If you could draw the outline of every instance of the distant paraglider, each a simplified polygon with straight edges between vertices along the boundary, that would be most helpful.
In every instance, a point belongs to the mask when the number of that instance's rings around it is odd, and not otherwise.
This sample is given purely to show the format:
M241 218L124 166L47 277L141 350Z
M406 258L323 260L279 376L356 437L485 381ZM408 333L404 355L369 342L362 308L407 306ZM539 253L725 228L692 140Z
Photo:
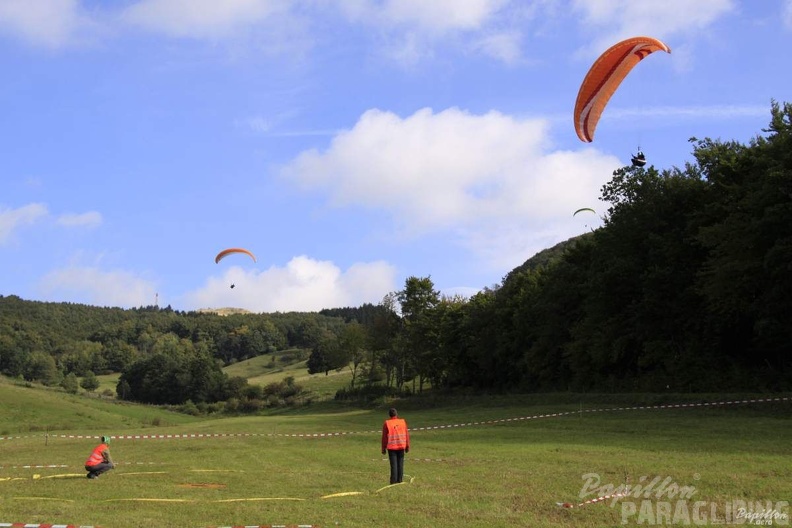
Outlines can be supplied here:
M577 210L573 213L573 217L574 217L580 213L584 212L588 212L596 215L596 211L592 208L584 207L586 208L581 208ZM589 227L588 224L585 224L585 227ZM593 229L590 230L593 232Z
M592 142L598 121L608 102L623 80L639 62L655 51L671 52L669 47L659 40L649 37L632 37L624 40L616 44L604 52L594 63L585 77L580 87L576 102L573 116L575 130L580 140L586 142Z
M644 153L639 149L637 154L632 156L631 160L633 167L643 167L646 163L646 159Z
M222 251L217 254L215 258L215 262L218 263L223 259L229 255L237 253L245 254L252 258L253 261L256 262L256 258L254 254L247 249L239 248L230 248Z
M219 263L223 259L232 254L243 254L248 256L252 259L255 264L256 258L254 254L250 251L246 249L242 248L229 248L219 252L215 258L215 263ZM235 288L235 285L233 282L230 286L231 290Z

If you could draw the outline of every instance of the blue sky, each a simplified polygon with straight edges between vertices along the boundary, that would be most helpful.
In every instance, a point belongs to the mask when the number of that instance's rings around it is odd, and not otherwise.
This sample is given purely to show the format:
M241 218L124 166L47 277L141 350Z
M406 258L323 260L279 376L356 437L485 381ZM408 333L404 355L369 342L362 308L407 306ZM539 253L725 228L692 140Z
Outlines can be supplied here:
M768 125L771 100L791 101L792 0L61 0L0 0L0 108L0 293L35 300L132 307L155 304L181 310L238 306L255 312L301 311L378 302L410 276L430 276L440 292L468 294L500 282L505 274L538 251L602 224L597 215L571 214L582 206L604 211L599 189L640 145L655 166L666 169L690 161L690 136L747 142ZM575 134L571 117L579 85L595 58L616 41L641 34L663 39L673 53L653 53L632 71L603 114L593 143L583 144ZM227 247L245 247L257 255L257 261L235 254L215 265L214 256Z

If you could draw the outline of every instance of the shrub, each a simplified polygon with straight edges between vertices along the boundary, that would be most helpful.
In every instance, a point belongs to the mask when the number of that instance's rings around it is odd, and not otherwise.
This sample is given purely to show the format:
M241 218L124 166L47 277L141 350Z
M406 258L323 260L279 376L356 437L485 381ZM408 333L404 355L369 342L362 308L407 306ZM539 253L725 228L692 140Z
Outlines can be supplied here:
M200 414L199 410L195 403L190 400L188 400L178 408L180 412L184 413L189 415L196 416Z
M77 377L74 373L70 373L65 376L61 383L61 387L68 393L73 394L77 394L79 391L79 383Z

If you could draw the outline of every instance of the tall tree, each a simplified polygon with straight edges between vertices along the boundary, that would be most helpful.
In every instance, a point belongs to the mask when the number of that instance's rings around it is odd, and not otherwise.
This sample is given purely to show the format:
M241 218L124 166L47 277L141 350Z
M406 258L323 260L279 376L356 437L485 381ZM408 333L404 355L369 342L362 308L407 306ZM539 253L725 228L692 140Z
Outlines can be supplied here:
M368 347L371 353L369 368L369 380L372 381L377 375L379 365L384 371L386 384L390 386L394 383L396 369L399 363L399 356L396 352L395 345L396 339L401 327L401 321L397 311L397 295L394 291L383 297L367 328L369 342Z
M366 356L366 350L365 350L367 338L365 328L355 320L345 325L339 339L339 347L345 359L348 359L347 364L349 366L352 376L350 386L354 388L359 368Z
M403 381L408 367L412 367L419 376L419 383L422 390L424 380L429 374L434 355L438 350L438 332L433 320L433 311L439 303L440 297L430 277L419 278L412 275L405 280L405 288L398 293L398 299L400 303L406 349L407 354L403 359L401 366Z

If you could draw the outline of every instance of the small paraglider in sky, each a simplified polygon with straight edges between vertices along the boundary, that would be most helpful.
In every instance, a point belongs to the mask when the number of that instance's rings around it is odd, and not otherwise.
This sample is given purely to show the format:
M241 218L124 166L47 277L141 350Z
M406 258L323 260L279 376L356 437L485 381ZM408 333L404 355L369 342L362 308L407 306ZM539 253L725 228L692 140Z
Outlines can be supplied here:
M646 159L644 153L639 149L637 154L632 156L631 160L633 167L643 167L646 163Z
M577 210L573 213L573 217L574 217L580 213L585 212L591 213L596 215L596 211L592 208L584 207L586 208L581 208ZM589 228L588 224L585 224L585 227Z
M238 253L243 254L248 256L252 259L255 264L256 258L254 254L250 251L246 249L242 248L229 248L219 252L215 258L215 262L218 263L229 255ZM235 284L232 283L230 286L231 289L235 288Z
M248 255L256 263L256 258L254 254L250 251L246 249L242 248L230 248L222 251L217 254L215 258L215 262L218 263L227 256L231 254L239 253Z

